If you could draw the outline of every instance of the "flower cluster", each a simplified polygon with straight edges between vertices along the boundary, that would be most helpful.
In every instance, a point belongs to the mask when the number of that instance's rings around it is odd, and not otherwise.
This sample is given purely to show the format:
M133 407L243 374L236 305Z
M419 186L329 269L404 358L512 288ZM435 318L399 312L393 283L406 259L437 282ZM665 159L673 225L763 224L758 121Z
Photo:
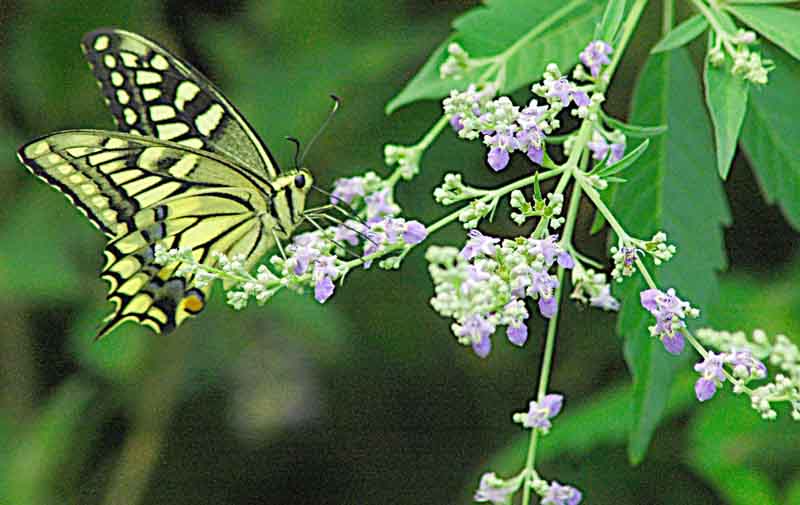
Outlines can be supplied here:
M772 342L763 330L755 330L749 339L744 332L729 332L703 328L696 331L696 338L705 345L720 350L721 354L708 354L719 357L717 361L723 362L731 368L734 381L734 392L738 394L745 392L749 394L752 407L766 419L773 419L778 415L771 404L778 402L788 402L791 407L791 414L793 419L800 421L800 349L784 335L778 335ZM708 359L694 367L704 375L697 382L706 378L706 374L717 378L712 389L712 385L705 382L696 386L696 392L699 400L711 398L723 379L715 372L722 370L716 363L704 364ZM782 371L775 376L774 381L750 390L745 387L748 381L765 378L767 371L764 362Z
M462 345L471 345L477 356L486 357L491 349L491 337L499 326L507 326L506 333L509 340L520 347L527 339L527 328L525 322L529 316L525 302L526 298L537 301L539 312L546 318L554 317L557 309L556 290L559 285L558 278L547 271L556 263L563 268L573 268L574 260L557 242L556 235L540 239L518 237L514 240L491 237L472 229L469 234L469 239L461 251L451 247L430 247L425 255L430 264L429 269L435 285L436 296L430 302L441 315L456 319L451 329Z
M726 58L726 53L732 60L731 73L755 84L766 84L768 80L768 74L774 67L772 60L762 60L760 53L751 51L750 46L757 44L757 38L755 32L739 29L736 34L717 33L714 46L709 49L708 56L712 65L721 66Z
M640 299L642 306L656 318L657 324L649 327L650 335L659 338L668 352L676 355L681 353L685 344L685 336L682 330L686 327L684 320L686 316L699 317L699 310L691 307L689 303L681 300L675 295L675 290L670 288L666 293L654 288L640 292Z
M574 289L569 298L575 299L583 303L589 303L590 306L599 308L605 311L615 311L619 310L620 302L612 296L610 286L606 279L606 275L593 270L584 268L580 261L576 261L572 272L571 279Z
M709 351L703 361L694 366L695 371L699 372L702 376L695 382L695 393L700 402L711 399L715 394L717 389L725 380L724 365L728 364L733 370L733 375L737 380L737 387L740 387L752 380L765 378L767 371L765 365L753 357L752 353L747 349L741 349L728 352L724 352L719 354Z
M509 499L520 489L524 479L524 473L507 480L501 479L493 472L483 474L474 496L475 501L481 503L489 502L495 505L504 505L509 503ZM537 477L534 472L535 478L531 481L531 486L538 495L543 499L539 502L543 505L578 505L582 499L582 493L577 489L568 485L562 485L556 481L548 482Z
M625 241L620 243L619 247L613 247L610 249L614 263L614 268L611 274L612 278L619 282L625 277L629 277L636 271L635 263L639 255L649 254L653 259L654 264L657 266L669 260L674 256L677 248L673 245L667 243L667 235L663 232L658 232L649 240L644 240L629 238Z
M510 206L516 211L511 213L511 219L518 225L522 225L528 218L535 217L539 217L547 221L549 226L554 229L558 229L564 222L566 218L560 217L563 207L564 198L562 193L548 193L545 198L537 198L535 194L532 202L528 201L520 190L513 190L510 196Z

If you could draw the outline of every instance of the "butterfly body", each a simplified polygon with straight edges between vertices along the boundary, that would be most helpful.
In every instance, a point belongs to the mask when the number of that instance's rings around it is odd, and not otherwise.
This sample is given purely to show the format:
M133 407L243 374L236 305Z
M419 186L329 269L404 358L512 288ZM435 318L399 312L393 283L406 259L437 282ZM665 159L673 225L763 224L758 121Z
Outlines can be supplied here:
M280 173L276 162L250 126L214 85L192 67L144 37L120 30L100 29L85 35L82 45L120 131L68 130L38 138L19 149L19 157L32 173L63 193L108 239L101 277L109 282L108 298L116 307L97 337L102 337L126 320L138 322L160 333L167 333L204 308L210 287L196 285L192 274L178 273L179 263L162 265L155 262L155 247L191 249L195 261L212 266L217 262L216 253L244 257L245 268L251 268L277 241L288 239L302 219L306 196L312 185L312 175L303 168Z

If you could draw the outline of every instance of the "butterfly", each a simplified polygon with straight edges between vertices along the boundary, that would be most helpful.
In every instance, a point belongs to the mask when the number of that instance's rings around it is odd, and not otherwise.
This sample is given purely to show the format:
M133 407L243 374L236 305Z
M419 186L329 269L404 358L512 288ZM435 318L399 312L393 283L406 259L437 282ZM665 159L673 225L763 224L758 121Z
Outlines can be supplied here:
M33 174L58 190L107 237L101 275L109 284L107 297L115 306L96 336L101 339L124 321L135 321L164 335L204 309L211 285L197 286L191 274L178 273L179 262L162 265L155 262L155 247L190 249L195 261L214 267L219 252L229 257L243 254L245 267L250 270L271 246L289 238L302 220L307 195L314 181L310 173L301 167L281 173L276 160L250 125L214 84L193 67L148 38L124 30L103 28L85 34L81 45L120 131L81 129L61 131L38 138L19 148L18 157Z

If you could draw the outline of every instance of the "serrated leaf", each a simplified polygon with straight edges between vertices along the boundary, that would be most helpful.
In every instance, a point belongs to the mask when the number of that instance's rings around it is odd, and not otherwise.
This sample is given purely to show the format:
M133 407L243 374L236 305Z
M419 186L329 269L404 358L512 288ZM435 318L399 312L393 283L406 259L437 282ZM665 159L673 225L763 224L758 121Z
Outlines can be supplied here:
M800 103L797 99L797 91L800 87L800 62L772 46L763 43L762 48L765 56L775 61L775 68L769 75L769 84L752 90L748 106L748 114L742 132L742 145L745 153L752 164L757 178L768 202L779 204L784 214L795 229L800 230L800 159L800 124L797 120L800 115Z
M789 53L796 59L800 59L800 11L788 8L759 5L731 5L726 7L739 19Z
M681 47L693 40L701 34L708 28L709 24L705 17L700 14L696 14L673 29L660 40L651 50L651 54L667 51Z
M628 137L635 138L645 138L659 135L667 131L667 126L665 125L648 126L630 125L610 116L603 114L603 121L608 125L615 129L618 129Z
M670 128L665 134L652 139L650 147L639 161L639 169L632 171L629 183L618 187L611 209L629 233L639 237L649 237L659 230L666 231L670 243L677 245L678 253L670 262L651 272L660 288L674 287L679 297L702 309L716 296L716 271L726 266L721 226L730 221L720 182L712 170L714 159L710 124L704 110L699 81L686 49L679 49L669 53L660 53L649 58L635 89L631 122L650 124L667 124ZM660 342L650 337L647 327L653 323L651 316L640 305L639 294L646 286L639 275L625 280L616 294L623 302L618 322L618 331L625 339L625 358L634 380L633 422L629 440L629 458L636 463L641 462L654 431L663 416L668 390L677 370L685 366L691 355L687 350L681 358L667 354Z
M594 40L602 40L613 45L615 37L621 25L626 5L626 0L609 0L600 23L595 31Z
M439 99L445 96L453 89L465 89L471 81L475 81L485 68L476 70L464 80L439 79L439 67L447 58L446 47L452 41L458 42L474 58L485 58L494 56L506 51L506 78L500 92L507 93L538 80L547 64L554 62L566 70L577 62L579 53L590 40L588 34L592 32L605 4L602 0L543 0L533 3L526 0L494 0L485 5L474 8L453 22L455 33L435 50L420 70L404 88L386 106L387 115L402 106L424 99Z
M717 167L720 177L726 180L735 153L746 111L749 87L747 82L740 76L731 74L732 65L728 59L719 66L712 65L708 54L705 59L704 72L704 79L705 99L714 127Z
M605 177L617 174L631 165L643 155L650 143L650 139L646 139L639 144L636 148L629 152L620 160L596 172L596 175L600 177Z

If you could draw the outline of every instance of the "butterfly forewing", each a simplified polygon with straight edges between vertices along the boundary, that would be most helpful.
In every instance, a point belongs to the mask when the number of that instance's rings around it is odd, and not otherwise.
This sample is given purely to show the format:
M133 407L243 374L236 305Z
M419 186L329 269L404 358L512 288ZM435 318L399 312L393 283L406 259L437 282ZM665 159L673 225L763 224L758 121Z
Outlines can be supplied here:
M121 133L89 130L72 130L58 133L38 139L20 149L20 159L38 176L64 193L110 240L105 249L106 264L101 275L110 283L108 297L117 306L99 335L104 335L123 321L134 320L163 334L203 308L208 287L198 288L192 275L177 272L179 264L161 265L155 263L155 246L191 249L196 261L208 265L216 264L216 253L245 256L246 268L250 268L274 242L273 234L265 232L263 215L274 216L271 210L274 188L250 172L221 157L167 141Z
M82 41L82 47L105 96L120 131L149 136L216 153L237 161L239 165L258 174L274 178L278 175L277 165L266 147L242 116L215 86L197 70L155 43L139 35L116 29L101 29L86 34Z

